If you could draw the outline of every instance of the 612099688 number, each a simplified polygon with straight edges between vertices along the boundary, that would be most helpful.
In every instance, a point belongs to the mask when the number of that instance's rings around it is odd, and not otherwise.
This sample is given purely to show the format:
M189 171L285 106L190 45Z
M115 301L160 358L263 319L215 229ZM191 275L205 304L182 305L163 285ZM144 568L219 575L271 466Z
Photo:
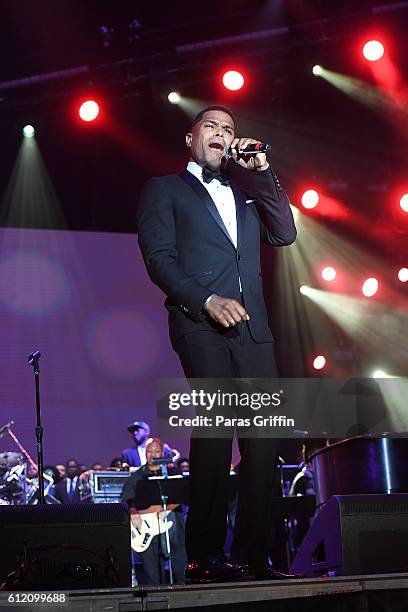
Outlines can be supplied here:
M35 604L64 604L68 602L68 599L65 593L49 592L37 592L33 593L9 593L6 599L9 604L28 604L26 603Z

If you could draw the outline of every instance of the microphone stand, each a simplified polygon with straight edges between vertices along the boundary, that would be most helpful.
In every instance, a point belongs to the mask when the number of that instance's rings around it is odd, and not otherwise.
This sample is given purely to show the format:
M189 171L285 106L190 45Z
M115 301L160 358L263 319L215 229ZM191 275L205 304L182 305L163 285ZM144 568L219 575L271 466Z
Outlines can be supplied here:
M168 495L161 494L162 506L164 514L164 518L163 520L165 528L166 550L168 556L169 572L169 580L171 585L175 584L174 583L172 563L170 543L168 523L167 506ZM160 488L161 490L161 486L159 484Z
M41 354L39 350L32 353L28 358L28 364L33 366L34 370L36 403L36 432L37 446L38 468L38 504L45 504L44 487L43 460L43 429L41 421L40 390L39 378L40 372L39 365L39 361Z
M168 495L163 494L163 490L159 479L157 482L159 487L162 504L163 514L163 521L165 530L166 552L168 557L169 571L169 580L171 585L175 584L174 583L171 550L169 534L168 520L167 505ZM153 464L160 464L162 469L162 476L165 481L168 477L168 472L167 465L172 462L172 459L166 458L160 458L158 459L153 459Z

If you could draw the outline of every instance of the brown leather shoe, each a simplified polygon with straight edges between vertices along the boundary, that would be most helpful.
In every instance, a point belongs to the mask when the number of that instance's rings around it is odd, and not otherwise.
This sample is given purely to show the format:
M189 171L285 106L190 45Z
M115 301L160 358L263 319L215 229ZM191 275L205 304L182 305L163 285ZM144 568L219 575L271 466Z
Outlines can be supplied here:
M192 561L187 564L185 573L186 583L189 584L211 583L228 582L238 580L245 575L246 567L244 566L222 558L213 558L199 561Z

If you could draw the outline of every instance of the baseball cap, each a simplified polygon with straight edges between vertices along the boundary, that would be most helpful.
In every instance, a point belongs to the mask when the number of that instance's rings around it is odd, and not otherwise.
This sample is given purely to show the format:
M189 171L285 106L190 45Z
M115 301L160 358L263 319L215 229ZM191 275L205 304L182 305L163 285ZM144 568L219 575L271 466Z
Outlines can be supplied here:
M128 425L127 430L131 433L133 433L136 429L141 428L147 431L150 431L150 427L149 426L146 422L140 421L134 421L134 422Z

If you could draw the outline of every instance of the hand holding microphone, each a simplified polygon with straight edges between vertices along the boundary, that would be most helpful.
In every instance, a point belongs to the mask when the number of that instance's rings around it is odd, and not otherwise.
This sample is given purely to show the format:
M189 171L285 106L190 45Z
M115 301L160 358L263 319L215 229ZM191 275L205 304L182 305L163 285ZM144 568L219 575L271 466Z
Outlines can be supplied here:
M238 164L249 169L262 171L267 169L269 166L266 156L266 152L270 150L271 146L250 138L235 138L232 142L228 152Z

